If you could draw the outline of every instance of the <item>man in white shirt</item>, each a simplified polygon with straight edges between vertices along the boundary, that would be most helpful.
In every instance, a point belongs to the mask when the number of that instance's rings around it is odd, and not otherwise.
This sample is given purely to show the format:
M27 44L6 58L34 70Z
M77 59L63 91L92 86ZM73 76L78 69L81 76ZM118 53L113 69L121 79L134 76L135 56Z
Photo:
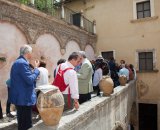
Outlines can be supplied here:
M64 109L66 110L72 108L73 106L77 109L79 108L79 104L78 100L79 98L78 83L77 75L75 69L74 71L75 66L76 66L80 63L81 59L80 60L80 55L78 52L74 52L69 56L68 61L67 61L64 63L60 64L57 68L57 70L58 70L60 66L62 71L68 68L74 68L72 69L67 70L64 74L64 81L67 86L68 84L68 87L62 92L64 96L65 101L65 105ZM69 107L69 102L71 102L71 107ZM68 97L69 92L70 94ZM69 98L71 97L72 99Z

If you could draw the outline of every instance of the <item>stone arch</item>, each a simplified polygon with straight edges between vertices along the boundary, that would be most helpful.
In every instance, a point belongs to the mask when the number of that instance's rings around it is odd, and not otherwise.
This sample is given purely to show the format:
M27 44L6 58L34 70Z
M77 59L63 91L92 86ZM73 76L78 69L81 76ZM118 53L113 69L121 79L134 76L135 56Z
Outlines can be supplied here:
M0 19L0 57L4 57L5 58L5 62L3 62L3 68L0 68L0 76L1 74L0 83L0 98L2 102L3 110L5 110L6 100L7 95L6 90L6 86L5 82L9 77L10 69L12 64L19 55L19 49L22 45L27 44L28 40L23 30L18 27L21 27L16 25L18 24L14 24L11 22L5 21L1 21Z
M86 44L85 50L87 58L91 61L91 60L95 60L95 53L93 48L89 43L87 46Z
M13 21L1 20L0 19L0 24L5 23L6 23L16 26L18 30L22 31L21 32L25 37L27 42L25 43L27 44L31 44L32 42L32 40L28 32L28 30L27 30L19 23Z
M65 48L69 42L72 41L73 41L78 44L79 47L82 51L82 48L81 43L79 39L75 37L70 37L66 40L65 44Z
M66 45L64 58L67 59L68 59L68 57L72 52L76 51L80 51L81 50L79 45L76 41L72 40L70 41L69 41Z
M115 124L114 128L111 130L125 130L123 123L122 123L119 121L118 120Z
M63 42L59 36L54 32L46 30L39 30L35 37L33 41L33 43L36 43L37 39L42 35L45 34L49 34L56 38L57 41L59 42L60 48L63 48L62 43L63 45Z
M87 42L89 43L85 46L90 45L92 47L95 52L96 52L96 49L95 44L94 44L90 42Z
M39 58L37 59L45 60L47 65L47 69L49 70L50 80L51 82L53 79L53 71L57 65L57 61L62 57L60 44L56 37L55 38L52 34L46 33L41 34L43 35L39 35L39 36L35 42L37 44L34 44L34 48L33 48L35 53L34 54L34 59Z

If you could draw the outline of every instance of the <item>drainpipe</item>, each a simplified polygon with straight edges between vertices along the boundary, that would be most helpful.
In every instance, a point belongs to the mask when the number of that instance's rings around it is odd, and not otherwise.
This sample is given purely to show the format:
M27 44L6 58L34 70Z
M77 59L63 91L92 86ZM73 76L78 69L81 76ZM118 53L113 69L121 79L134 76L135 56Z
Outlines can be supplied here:
M96 20L94 20L93 23L93 34L96 34Z

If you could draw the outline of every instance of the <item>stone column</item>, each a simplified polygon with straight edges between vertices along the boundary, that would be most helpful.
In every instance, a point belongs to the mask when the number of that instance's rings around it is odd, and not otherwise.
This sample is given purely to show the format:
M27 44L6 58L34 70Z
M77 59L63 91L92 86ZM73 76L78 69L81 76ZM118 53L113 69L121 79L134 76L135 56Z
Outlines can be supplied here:
M80 27L83 28L84 28L84 21L83 10L81 10L80 15L81 13L80 20Z
M93 33L96 34L96 21L94 19L93 24Z
M65 17L64 5L64 1L66 0L61 0L62 4L61 5L61 18L64 19Z
M31 4L34 5L35 0L30 0Z

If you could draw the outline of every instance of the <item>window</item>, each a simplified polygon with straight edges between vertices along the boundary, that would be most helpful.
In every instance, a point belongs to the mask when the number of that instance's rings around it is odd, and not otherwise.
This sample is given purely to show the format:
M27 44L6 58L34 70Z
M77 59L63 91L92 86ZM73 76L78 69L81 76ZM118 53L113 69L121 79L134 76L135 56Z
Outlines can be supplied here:
M139 54L139 68L140 72L142 70L152 71L153 69L153 52L139 52L138 56Z
M114 51L107 51L105 52L101 52L103 58L107 60L110 60L111 57L115 58L115 56Z
M137 21L144 20L152 19L156 17L158 16L155 16L155 10L154 1L156 0L133 0L133 20L139 20Z
M156 49L152 48L154 49L137 49L135 55L136 55L135 60L136 64L135 67L138 72L143 72L141 73L146 72L158 72L157 65L157 60Z
M148 17L151 17L150 2L151 1L144 1L146 2L141 2L136 4L137 10L137 19Z

